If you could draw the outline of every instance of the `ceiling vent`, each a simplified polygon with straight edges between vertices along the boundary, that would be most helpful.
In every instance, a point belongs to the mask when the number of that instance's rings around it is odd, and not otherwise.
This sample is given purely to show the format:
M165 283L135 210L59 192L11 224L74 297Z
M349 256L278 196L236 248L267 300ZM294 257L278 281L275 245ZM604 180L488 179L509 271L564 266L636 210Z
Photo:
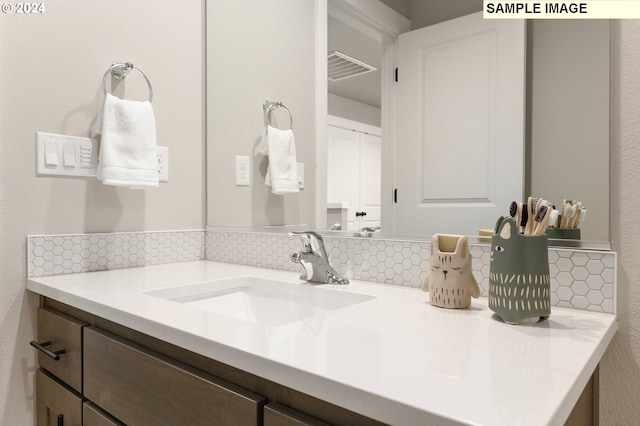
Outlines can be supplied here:
M328 53L328 79L333 82L360 75L377 70L376 68L344 54L338 51L333 51Z

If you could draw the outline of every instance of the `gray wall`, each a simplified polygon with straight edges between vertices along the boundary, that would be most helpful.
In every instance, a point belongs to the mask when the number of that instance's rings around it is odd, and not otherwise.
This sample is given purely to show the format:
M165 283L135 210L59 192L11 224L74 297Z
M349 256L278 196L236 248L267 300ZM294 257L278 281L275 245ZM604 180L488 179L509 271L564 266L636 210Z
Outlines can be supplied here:
M207 2L207 101L208 215L208 225L213 226L269 226L306 224L315 225L315 65L316 58L315 2L294 0L237 0ZM305 189L296 194L272 195L270 187L265 186L264 179L268 162L257 150L264 129L262 103L267 100L284 102L293 115L297 160L305 164ZM252 165L251 187L235 187L235 155L250 156ZM287 113L280 110L273 114L274 122L285 128L289 125Z
M410 0L381 0L383 3L393 9L404 17L409 18L410 10Z
M411 29L413 30L469 14L482 10L482 2L478 0L458 0L454 1L442 0L435 1L415 0L409 0L408 13L408 17L411 22Z
M35 339L34 323L37 298L25 292L26 268L26 234L39 234L188 229L201 229L205 223L204 170L203 1L163 0L122 0L98 1L66 0L45 3L46 11L40 15L1 14L0 21L0 344L0 425L28 425L34 422L35 355L28 342ZM153 107L156 115L158 144L170 147L170 181L153 190L138 191L104 185L95 179L35 177L35 133L39 131L88 137L103 101L102 76L115 60L130 61L146 73L154 88ZM146 82L133 72L114 92L129 99L147 97Z
M640 67L640 20L614 20L613 25L612 47L611 128L611 209L612 249L618 252L617 301L618 330L601 364L601 374L600 425L623 425L636 424L640 415L640 387L640 326L640 264L638 260L640 247L640 193L638 189L640 182L640 148L637 142L640 136L640 84L638 71Z
M535 20L528 23L528 101L527 170L528 170L526 194L541 196L560 204L564 198L580 200L588 210L587 218L582 227L582 240L609 240L609 172L609 56L610 25L608 20Z

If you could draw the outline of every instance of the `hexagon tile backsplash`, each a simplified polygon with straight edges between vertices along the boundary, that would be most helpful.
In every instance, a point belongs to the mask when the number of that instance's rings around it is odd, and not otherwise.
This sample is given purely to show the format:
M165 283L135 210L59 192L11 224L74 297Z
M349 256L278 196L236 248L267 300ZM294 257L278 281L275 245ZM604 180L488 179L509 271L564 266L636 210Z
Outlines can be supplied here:
M168 231L54 235L43 235L27 236L28 275L32 277L71 273L116 269L149 265L199 260L205 258L205 230L195 230L193 231Z
M282 270L301 271L301 267L289 260L290 253L301 249L300 239L281 232L209 229L201 230L61 235L36 235L27 237L28 273L30 277L103 270L205 259ZM418 288L429 270L428 258L429 241L394 240L350 237L324 236L325 244L332 265L348 278ZM551 282L551 301L552 305L608 313L616 313L616 252L550 248L549 255ZM490 244L471 244L474 273L484 296L488 294Z
M323 236L331 265L349 278L419 288L428 271L429 241L392 240L365 238ZM553 305L615 314L616 252L550 248L549 253L551 284L551 301ZM302 271L301 267L289 260L289 253L301 250L300 238L281 233L207 229L207 259L231 263L293 271ZM490 244L470 244L473 257L473 270L484 297L488 295Z

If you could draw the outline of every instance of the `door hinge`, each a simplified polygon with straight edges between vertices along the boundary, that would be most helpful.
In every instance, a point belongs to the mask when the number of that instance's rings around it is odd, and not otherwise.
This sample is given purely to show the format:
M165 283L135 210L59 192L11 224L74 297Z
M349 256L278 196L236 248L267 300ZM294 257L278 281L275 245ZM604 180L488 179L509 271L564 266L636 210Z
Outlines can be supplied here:
M396 67L394 72L394 76L395 82L398 82L398 68Z
M398 191L396 187L393 192L393 199L394 203L397 203L397 191Z

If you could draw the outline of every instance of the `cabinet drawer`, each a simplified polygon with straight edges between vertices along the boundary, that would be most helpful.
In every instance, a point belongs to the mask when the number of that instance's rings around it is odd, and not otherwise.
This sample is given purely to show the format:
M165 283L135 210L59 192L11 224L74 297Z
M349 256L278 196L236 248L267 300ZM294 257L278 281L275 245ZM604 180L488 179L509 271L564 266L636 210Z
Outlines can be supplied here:
M111 417L111 416L105 413L92 403L88 401L83 404L83 426L125 426L124 424Z
M139 346L92 327L84 329L84 396L126 424L175 425L179 424L200 425L222 424L227 425L255 425L261 423L263 407L266 401L263 397L157 354Z
M53 352L64 350L57 361L42 353L38 352L38 365L47 370L80 393L82 389L82 329L86 324L71 317L42 308L38 308L38 329L37 334L39 343L51 343L45 347Z
M82 426L82 398L69 388L67 388L42 369L39 369L36 374L36 392L37 426Z
M264 409L264 426L328 426L330 425L293 409L274 403L268 403Z

